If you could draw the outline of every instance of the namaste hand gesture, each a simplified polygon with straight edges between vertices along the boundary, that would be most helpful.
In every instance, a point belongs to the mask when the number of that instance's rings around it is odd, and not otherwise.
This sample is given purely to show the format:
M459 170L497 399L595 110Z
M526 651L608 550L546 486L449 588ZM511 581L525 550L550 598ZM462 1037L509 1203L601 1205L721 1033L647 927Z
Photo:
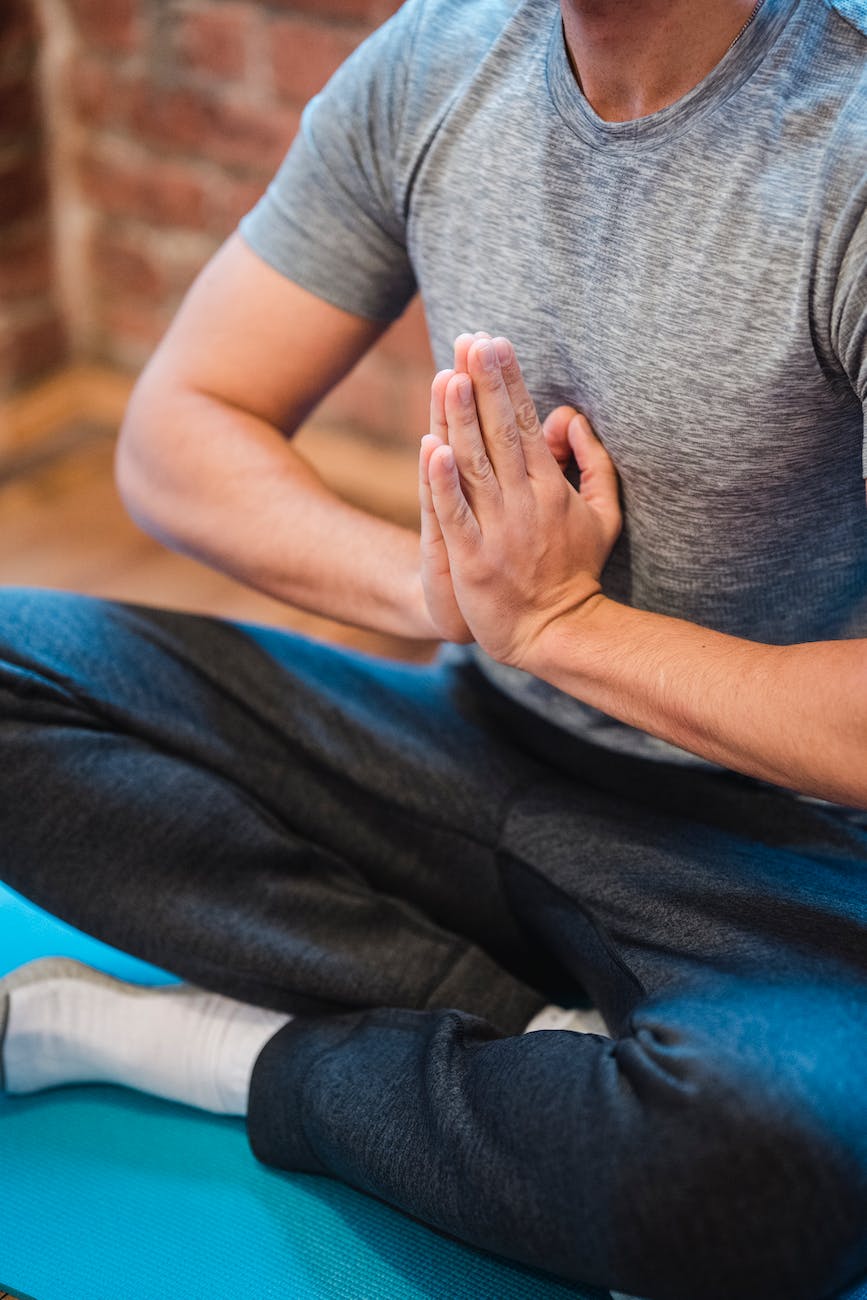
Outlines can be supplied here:
M443 639L461 642L475 640L493 659L525 668L542 632L564 615L590 605L601 589L599 577L622 527L616 469L585 417L569 406L557 407L541 425L509 340L480 335L462 335L456 340L454 369L438 372L431 387L430 432L422 438L419 465L422 582L430 614ZM580 492L569 483L563 473L573 454L581 474Z

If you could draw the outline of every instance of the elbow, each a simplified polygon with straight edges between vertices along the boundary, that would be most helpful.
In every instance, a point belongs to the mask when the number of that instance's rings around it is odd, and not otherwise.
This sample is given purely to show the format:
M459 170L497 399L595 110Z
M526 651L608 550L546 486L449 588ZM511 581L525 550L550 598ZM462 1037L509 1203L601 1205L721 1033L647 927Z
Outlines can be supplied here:
M141 435L138 416L133 409L134 396L124 416L115 448L113 466L115 488L126 511L136 524L148 530L148 520L145 505L148 497L147 480L140 443Z
M135 386L124 415L115 447L113 465L114 483L121 502L132 520L145 531L162 540L164 531L160 523L163 507L165 469L161 471L162 457L158 443L158 432L167 428L165 401L153 392L146 371Z
M136 441L136 418L133 413L134 393L125 412L115 447L113 463L114 483L119 496L128 513L135 517L141 477L135 445Z

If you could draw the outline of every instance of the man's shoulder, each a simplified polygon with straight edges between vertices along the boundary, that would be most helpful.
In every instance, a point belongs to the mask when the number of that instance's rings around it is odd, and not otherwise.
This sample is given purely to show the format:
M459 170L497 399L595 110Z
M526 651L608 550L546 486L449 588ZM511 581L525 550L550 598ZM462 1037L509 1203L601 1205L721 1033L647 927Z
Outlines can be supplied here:
M830 8L838 14L863 37L867 39L867 0L826 0Z
M443 23L448 20L473 27L484 26L506 20L509 15L522 6L525 0L407 0L419 6L421 22L429 24ZM450 41L450 33L448 29L443 29L441 35L446 42Z
M408 0L416 9L415 21L416 48L422 47L426 53L436 51L445 59L458 66L489 44L508 23L516 12L527 5L528 0Z
M409 138L424 135L452 101L455 94L467 89L480 66L517 22L520 28L524 13L537 14L540 9L549 7L552 0L409 0L404 9L413 10L412 36L401 52L407 76L403 126Z

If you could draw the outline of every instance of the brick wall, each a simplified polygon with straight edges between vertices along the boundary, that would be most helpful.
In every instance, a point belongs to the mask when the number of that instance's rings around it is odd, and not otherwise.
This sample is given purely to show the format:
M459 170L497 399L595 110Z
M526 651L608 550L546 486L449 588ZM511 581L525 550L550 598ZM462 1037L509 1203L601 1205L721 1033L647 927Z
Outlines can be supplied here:
M2 0L0 7L0 395L11 390L57 364L66 353L65 338L54 290L55 280L45 161L45 141L37 74L38 29L36 17L26 0Z
M46 44L55 43L49 89L53 171L61 197L61 258L72 341L77 352L135 370L143 364L196 272L262 192L296 131L302 106L365 35L397 8L399 0L82 0L33 0L46 13ZM326 403L323 414L385 440L416 440L424 428L432 367L422 313L417 304Z

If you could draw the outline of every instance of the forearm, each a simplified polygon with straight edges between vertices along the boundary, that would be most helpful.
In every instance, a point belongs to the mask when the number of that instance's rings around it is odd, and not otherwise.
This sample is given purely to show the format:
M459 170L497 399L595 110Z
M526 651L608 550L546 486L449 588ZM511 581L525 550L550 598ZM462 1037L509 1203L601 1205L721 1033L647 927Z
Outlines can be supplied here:
M632 609L599 595L591 598L581 609L549 625L522 667L569 694L625 722L721 765L798 791L847 805L867 808L867 640L826 641L783 646L761 644L715 632L676 618Z
M262 419L196 392L183 392L155 401L151 396L131 402L118 448L117 482L127 508L137 523L172 548L189 554L278 599L328 617L394 635L423 638L436 636L425 608L419 572L419 534L371 515L334 495L286 437Z

